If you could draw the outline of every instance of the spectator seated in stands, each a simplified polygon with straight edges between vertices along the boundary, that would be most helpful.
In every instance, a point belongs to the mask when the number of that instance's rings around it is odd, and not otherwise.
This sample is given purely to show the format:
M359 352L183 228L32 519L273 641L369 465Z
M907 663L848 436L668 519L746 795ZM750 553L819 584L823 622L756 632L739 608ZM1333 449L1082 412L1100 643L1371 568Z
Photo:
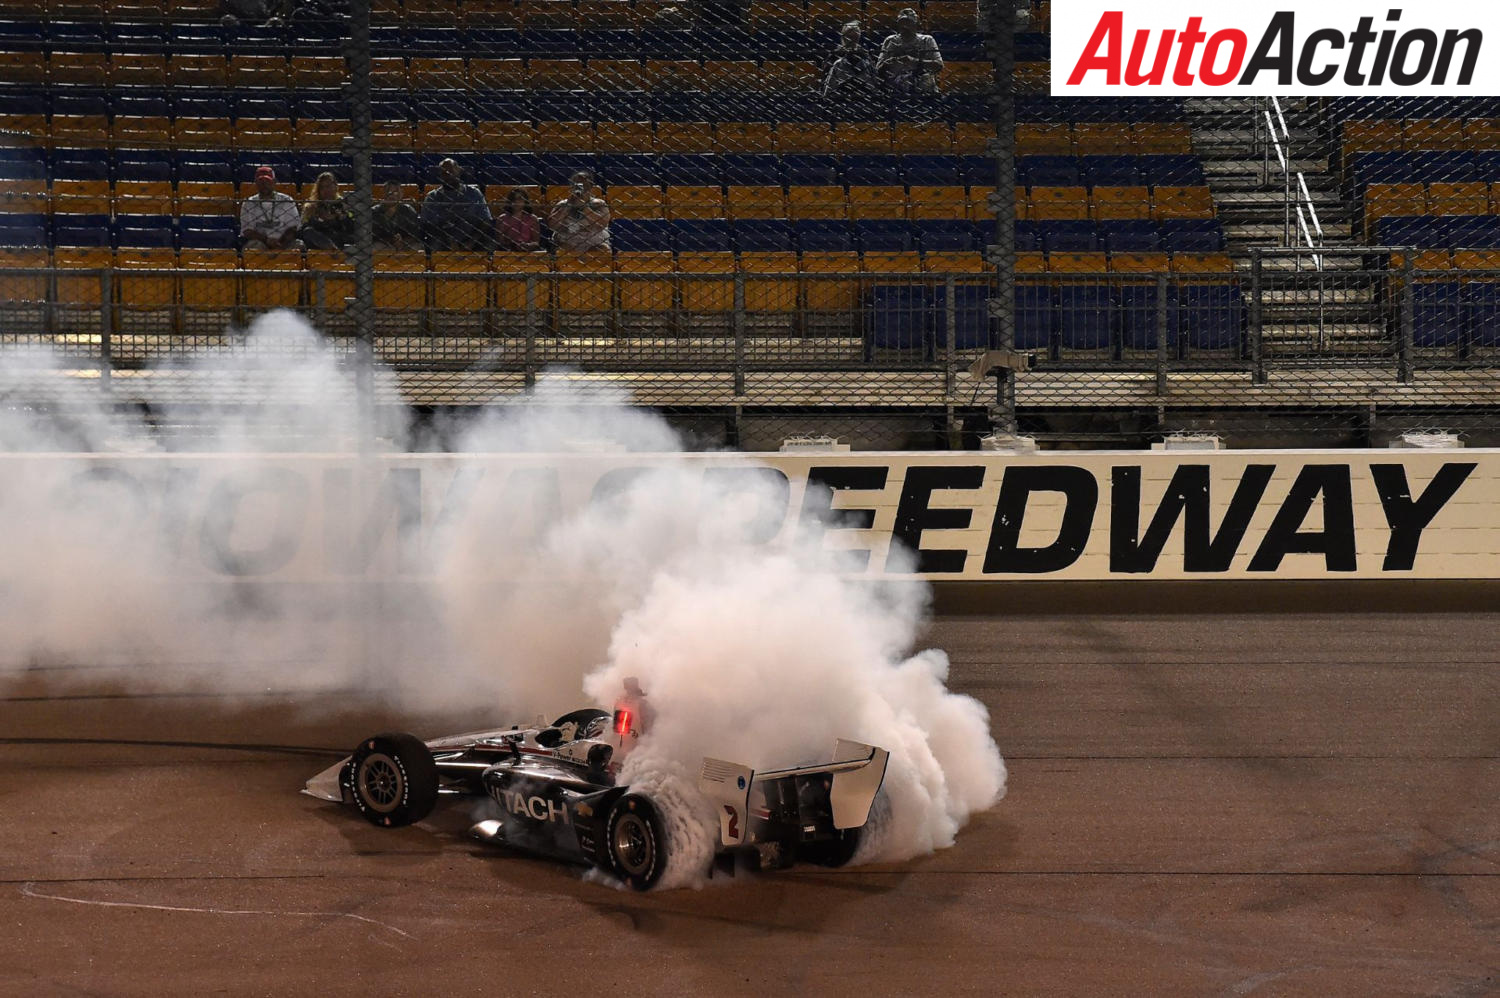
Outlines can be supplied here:
M901 94L934 94L938 92L937 75L943 70L943 61L936 42L932 35L919 33L918 15L913 8L903 8L896 17L897 31L884 39L876 66L876 73L883 78L893 93Z
M401 183L392 181L385 184L383 201L375 208L373 215L373 238L377 247L400 250L421 248L421 223L416 209L404 199Z
M315 196L305 205L301 218L300 236L304 244L310 249L342 249L354 241L354 217L345 200L338 192L337 180L330 171L318 174L315 185Z
M823 83L822 96L826 99L839 96L862 96L873 91L876 85L874 66L867 47L862 44L861 27L859 21L850 21L843 25L838 46L833 50Z
M606 201L591 194L592 176L586 171L580 171L572 175L568 197L560 201L550 210L549 223L553 231L557 249L580 254L593 250L607 250L611 248L609 228L610 212Z
M497 249L507 251L535 251L541 248L541 221L532 211L529 196L523 188L514 188L509 193L504 211L495 220L495 244Z
M479 188L462 182L458 165L452 158L441 160L438 167L440 185L427 194L423 202L420 219L425 242L430 250L449 250L482 251L489 249L493 222L491 212Z
M247 249L278 249L300 248L301 244L297 239L300 217L293 199L288 195L275 190L276 180L274 170L268 166L259 166L255 173L256 194L246 199L242 205L240 217L240 234L243 247Z

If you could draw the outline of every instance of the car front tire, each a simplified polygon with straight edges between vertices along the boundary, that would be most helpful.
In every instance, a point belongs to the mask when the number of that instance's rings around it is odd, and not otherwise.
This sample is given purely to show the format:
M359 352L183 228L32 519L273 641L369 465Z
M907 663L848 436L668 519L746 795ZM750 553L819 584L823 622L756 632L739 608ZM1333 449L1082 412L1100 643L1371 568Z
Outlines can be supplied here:
M357 809L370 823L383 827L399 827L421 821L431 813L437 802L439 779L436 765L427 746L416 736L405 733L387 733L366 738L355 751L345 772L346 785Z

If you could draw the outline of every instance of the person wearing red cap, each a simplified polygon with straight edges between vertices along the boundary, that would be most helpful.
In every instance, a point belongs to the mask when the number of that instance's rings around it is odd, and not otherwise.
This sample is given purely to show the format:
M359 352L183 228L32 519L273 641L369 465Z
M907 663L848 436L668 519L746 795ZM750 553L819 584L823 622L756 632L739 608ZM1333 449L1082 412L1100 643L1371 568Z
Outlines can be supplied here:
M270 166L259 166L255 173L256 194L246 199L242 205L240 217L242 246L247 249L277 249L301 248L296 237L301 220L295 201L290 196L275 190L276 179L274 171Z

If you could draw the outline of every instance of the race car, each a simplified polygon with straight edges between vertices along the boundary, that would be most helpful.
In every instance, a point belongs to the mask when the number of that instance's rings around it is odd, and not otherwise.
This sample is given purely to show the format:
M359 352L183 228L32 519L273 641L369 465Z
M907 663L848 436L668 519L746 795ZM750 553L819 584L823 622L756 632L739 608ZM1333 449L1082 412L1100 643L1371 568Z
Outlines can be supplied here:
M370 823L393 828L424 820L441 799L489 798L498 816L478 822L470 832L484 841L596 866L638 891L655 886L668 865L668 842L660 810L652 798L616 781L623 761L652 723L651 707L636 681L627 679L625 693L612 711L588 707L558 717L552 724L474 732L426 741L405 732L366 737L350 756L308 780L303 792L319 799L353 805ZM853 858L886 772L887 750L839 738L830 762L766 771L713 758L703 758L698 785L715 811L719 832L714 865L732 868L740 857L761 868L780 868L799 861L837 868Z

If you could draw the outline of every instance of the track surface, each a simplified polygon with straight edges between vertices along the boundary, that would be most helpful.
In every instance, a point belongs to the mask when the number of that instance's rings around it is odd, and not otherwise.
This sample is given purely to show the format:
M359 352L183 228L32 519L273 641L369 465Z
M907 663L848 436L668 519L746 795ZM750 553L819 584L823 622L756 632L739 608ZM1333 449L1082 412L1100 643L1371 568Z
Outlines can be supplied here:
M110 740L344 747L390 723L436 734L472 718L399 718L332 698L262 697L231 709L212 698L131 698L34 676L5 687L0 716L0 994L558 994L579 989L617 994L1380 994L1484 995L1500 992L1500 615L1224 615L941 618L927 639L953 656L952 687L984 700L1011 772L1009 797L962 832L954 848L904 865L740 878L730 886L642 895L613 890L554 863L493 853L465 839L462 819L386 832L294 792L326 757L292 751L120 744ZM22 739L97 739L37 744Z

